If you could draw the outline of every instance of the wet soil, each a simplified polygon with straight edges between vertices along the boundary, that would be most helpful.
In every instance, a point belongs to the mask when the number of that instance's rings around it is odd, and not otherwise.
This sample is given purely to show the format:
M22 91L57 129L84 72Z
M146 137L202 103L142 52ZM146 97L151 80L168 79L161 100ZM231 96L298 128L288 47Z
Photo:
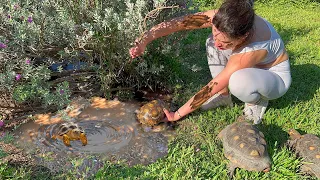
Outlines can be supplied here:
M25 153L33 155L36 161L40 164L55 172L67 170L72 171L76 170L80 174L92 174L102 167L105 160L115 162L122 161L130 166L138 164L142 164L146 165L156 161L158 159L166 156L168 148L168 140L176 135L174 130L165 124L157 128L157 131L145 131L136 119L135 112L142 104L138 102L121 102L117 100L107 100L103 98L93 98L90 102L85 100L79 101L72 106L73 108L67 108L65 115L49 114L44 114L38 115L34 121L30 121L20 126L14 133L16 140L17 146L24 150ZM66 121L72 121L79 125L85 131L88 141L87 145L83 146L81 141L71 141L71 147L66 147L60 139L53 140L52 136L59 124ZM81 171L89 171L84 173Z

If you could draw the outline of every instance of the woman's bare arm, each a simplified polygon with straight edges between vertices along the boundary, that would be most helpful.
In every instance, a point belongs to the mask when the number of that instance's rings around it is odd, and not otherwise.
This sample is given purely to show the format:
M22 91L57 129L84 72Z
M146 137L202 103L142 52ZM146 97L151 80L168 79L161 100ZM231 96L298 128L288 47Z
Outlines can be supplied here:
M247 68L255 66L259 60L257 62L257 59L264 58L266 54L265 50L260 50L256 51L243 54L239 54L231 56L228 62L226 67L224 69L218 76L213 79L197 93L192 97L181 107L180 107L178 111L179 111L180 115L177 113L174 114L174 119L180 119L180 116L184 116L192 112L197 109L205 102L211 97L220 91L224 88L228 86L229 80L232 74L236 71L245 68Z
M186 30L198 29L211 27L212 25L212 18L216 12L216 10L210 10L205 12L201 12L185 16L174 18L168 21L165 21L156 25L144 34L139 43L145 44L146 45L150 43L152 41L156 39L179 31Z

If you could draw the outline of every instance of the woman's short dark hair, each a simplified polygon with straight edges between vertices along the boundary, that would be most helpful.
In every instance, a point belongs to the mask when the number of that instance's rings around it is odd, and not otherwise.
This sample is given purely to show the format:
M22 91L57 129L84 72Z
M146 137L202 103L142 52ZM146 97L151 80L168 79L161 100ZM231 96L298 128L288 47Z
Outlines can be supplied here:
M215 27L220 31L227 34L231 39L237 39L241 37L242 37L253 28L254 18L255 15L253 7L253 0L226 0L220 7L217 12L213 18L212 22Z

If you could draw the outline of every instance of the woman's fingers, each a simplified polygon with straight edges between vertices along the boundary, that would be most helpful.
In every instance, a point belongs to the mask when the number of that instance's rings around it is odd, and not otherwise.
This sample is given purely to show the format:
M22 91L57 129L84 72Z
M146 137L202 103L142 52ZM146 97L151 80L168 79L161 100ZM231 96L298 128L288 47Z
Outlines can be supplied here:
M141 55L139 54L141 53L138 53L137 47L134 47L129 50L129 51L131 58L135 58Z
M175 121L174 117L174 113L167 110L168 109L163 108L163 110L166 116L167 121Z
M142 47L136 46L134 47L132 47L129 51L131 58L135 58L142 55L143 51L144 51Z
M129 51L129 53L131 57L131 58L135 58L134 48L131 48Z
M165 114L167 117L167 119L170 115L170 113L167 109L163 108L163 110Z

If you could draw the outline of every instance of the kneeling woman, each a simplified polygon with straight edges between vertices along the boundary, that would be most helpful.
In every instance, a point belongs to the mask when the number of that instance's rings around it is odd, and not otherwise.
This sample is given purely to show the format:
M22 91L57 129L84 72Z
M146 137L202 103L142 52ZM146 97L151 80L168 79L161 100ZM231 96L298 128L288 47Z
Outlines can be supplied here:
M150 29L136 45L129 50L132 58L142 55L146 45L155 39L178 31L212 27L212 33L208 38L206 42L208 61L209 66L213 79L180 108L175 112L171 112L164 110L169 121L176 121L199 108L208 109L220 106L232 106L232 102L230 93L245 103L244 114L247 118L257 124L261 122L264 113L265 113L269 100L276 99L285 94L290 86L291 82L290 63L282 39L269 22L256 14L253 9L253 0L226 0L218 10L212 10L182 17L175 18L169 21L163 22Z

